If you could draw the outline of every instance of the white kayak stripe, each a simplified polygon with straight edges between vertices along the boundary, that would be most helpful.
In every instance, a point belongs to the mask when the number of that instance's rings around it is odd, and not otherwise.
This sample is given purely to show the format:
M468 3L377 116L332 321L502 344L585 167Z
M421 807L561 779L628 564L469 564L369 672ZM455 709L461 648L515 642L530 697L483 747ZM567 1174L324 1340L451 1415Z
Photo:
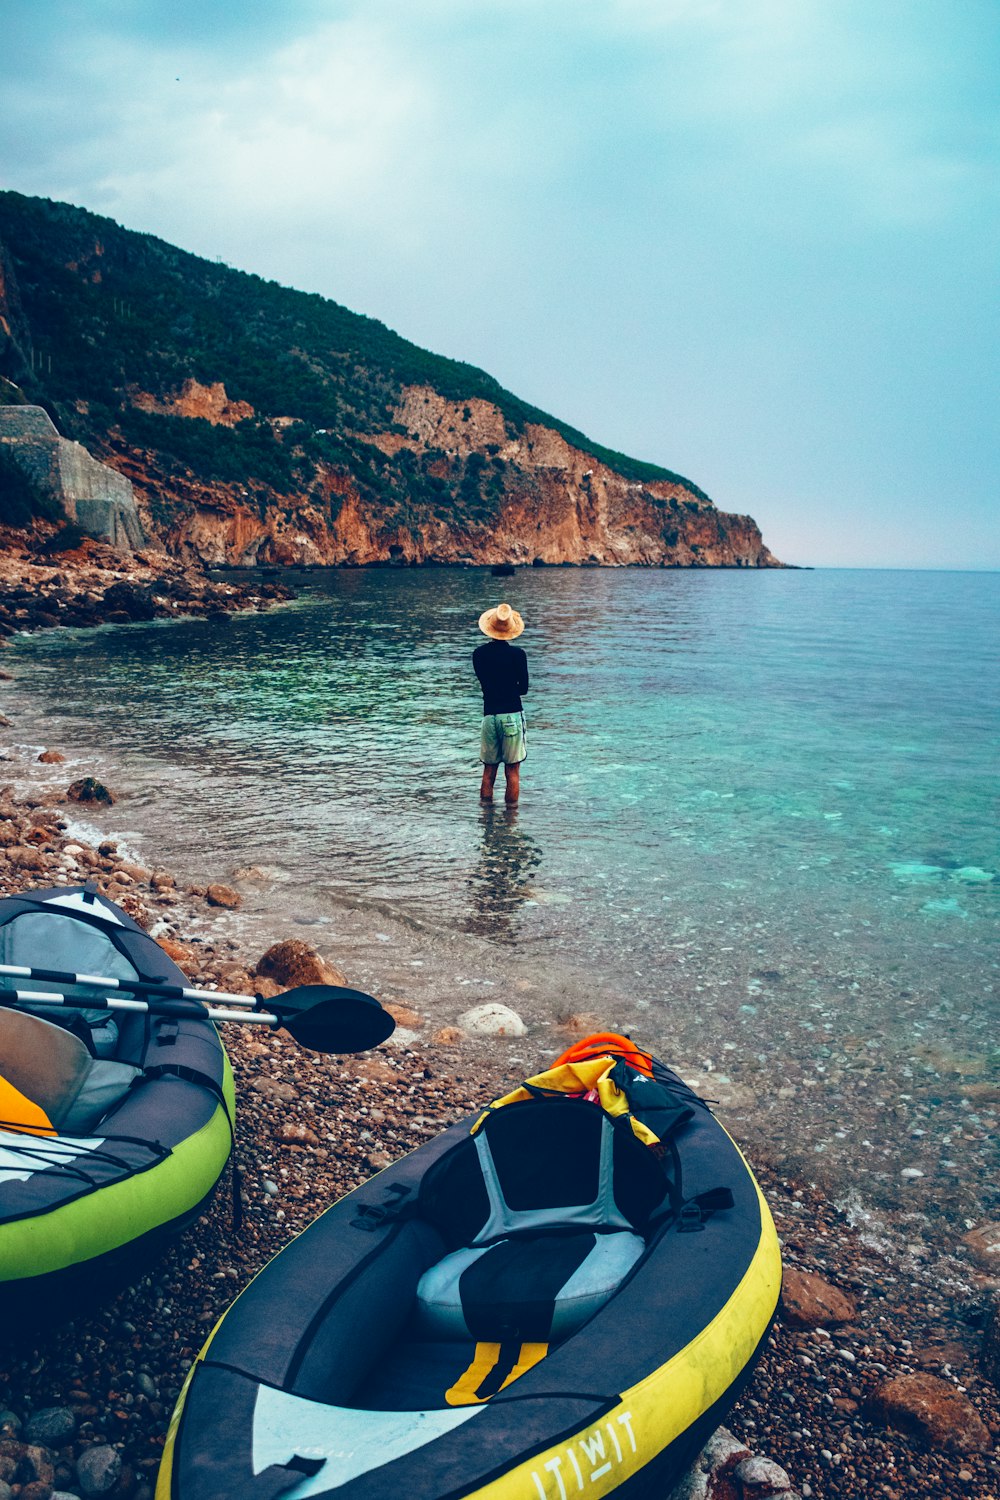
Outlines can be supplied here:
M46 907L55 906L83 912L115 925L124 925L114 911L106 906L86 900L82 893L76 893L47 898L41 905Z
M0 1130L0 1185L9 1181L25 1181L33 1174L71 1161L79 1155L95 1150L104 1144L104 1137L37 1137L21 1132Z
M409 1453L446 1434L484 1410L482 1406L423 1411L374 1411L330 1406L262 1385L258 1389L253 1422L252 1465L256 1475L273 1464L286 1465L295 1455L326 1460L315 1475L306 1477L283 1496L283 1500L302 1500L325 1493Z

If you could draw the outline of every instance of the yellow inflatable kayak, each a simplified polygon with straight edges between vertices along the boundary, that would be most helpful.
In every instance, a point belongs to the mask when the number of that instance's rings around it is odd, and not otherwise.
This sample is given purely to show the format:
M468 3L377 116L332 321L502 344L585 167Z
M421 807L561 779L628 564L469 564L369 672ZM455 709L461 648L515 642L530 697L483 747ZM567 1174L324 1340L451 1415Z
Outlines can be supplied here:
M174 1415L156 1490L157 1500L381 1500L398 1493L410 1500L548 1500L665 1494L683 1473L750 1379L777 1305L782 1265L771 1215L745 1159L709 1110L674 1073L623 1039L603 1036L578 1048L475 1117L452 1127L334 1205L265 1267L224 1316L194 1364Z

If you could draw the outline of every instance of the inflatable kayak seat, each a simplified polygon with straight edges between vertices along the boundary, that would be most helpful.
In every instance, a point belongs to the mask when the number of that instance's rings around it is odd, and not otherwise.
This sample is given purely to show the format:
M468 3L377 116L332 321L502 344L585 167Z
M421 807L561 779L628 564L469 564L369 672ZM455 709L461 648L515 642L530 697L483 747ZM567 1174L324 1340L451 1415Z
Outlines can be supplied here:
M72 1033L27 1011L0 1007L0 1076L17 1092L43 1111L51 1125L63 1135L87 1134L126 1093L140 1069L108 1059L94 1059L82 1041ZM20 1117L0 1119L0 1128L31 1128L39 1122L22 1110ZM8 1109L17 1104L14 1095L6 1091L4 1101Z
M417 1327L423 1337L499 1344L514 1341L543 1345L567 1338L607 1301L645 1251L643 1230L668 1191L664 1172L653 1153L635 1137L627 1120L616 1122L595 1104L571 1098L530 1100L491 1112L475 1135L428 1173L421 1210L450 1244L459 1236L465 1241L422 1275L417 1288Z

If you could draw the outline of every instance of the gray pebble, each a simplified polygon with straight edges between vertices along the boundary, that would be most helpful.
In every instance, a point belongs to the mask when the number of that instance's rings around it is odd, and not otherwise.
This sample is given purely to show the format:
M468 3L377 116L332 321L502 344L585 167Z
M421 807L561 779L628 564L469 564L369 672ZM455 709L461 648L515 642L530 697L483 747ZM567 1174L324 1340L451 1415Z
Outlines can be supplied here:
M151 1377L146 1372L140 1372L136 1377L136 1387L138 1392L150 1399L156 1399L158 1395L158 1387Z
M77 1461L77 1473L81 1491L86 1497L103 1495L113 1488L121 1473L122 1463L120 1454L110 1445L97 1445L86 1450Z
M76 1428L76 1415L69 1408L55 1406L41 1409L33 1413L26 1422L23 1431L24 1440L29 1443L42 1445L52 1448L60 1448L74 1435Z
M5 1409L0 1411L0 1435L17 1437L21 1430L21 1419L12 1411Z
M4 1481L0 1481L0 1500L12 1500L13 1495L13 1491L10 1485ZM59 1500L59 1497L54 1495L51 1500ZM72 1500L76 1500L75 1496Z
M764 1457L755 1455L744 1460L737 1465L734 1472L743 1487L744 1491L750 1491L755 1495L763 1496L788 1491L791 1486L791 1481L786 1471L774 1462Z
M70 1492L62 1490L53 1491L50 1500L80 1500L80 1497L74 1492ZM7 1500L7 1496L4 1495L2 1490L0 1490L0 1500Z

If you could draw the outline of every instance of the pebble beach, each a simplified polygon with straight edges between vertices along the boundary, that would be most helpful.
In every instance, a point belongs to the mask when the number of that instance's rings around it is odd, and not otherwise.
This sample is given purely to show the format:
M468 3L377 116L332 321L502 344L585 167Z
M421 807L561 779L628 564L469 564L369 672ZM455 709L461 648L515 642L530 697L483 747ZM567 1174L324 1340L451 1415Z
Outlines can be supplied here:
M224 1038L237 1081L236 1179L227 1168L210 1208L136 1284L63 1326L0 1339L0 1500L84 1500L91 1495L150 1500L171 1410L188 1368L217 1319L254 1273L330 1203L486 1099L506 1091L587 1025L599 1022L592 999L567 992L560 1022L541 1035L481 1035L462 1017L475 998L467 993L449 1017L422 1009L420 998L396 986L383 998L398 1020L394 1038L372 1054L338 1059L305 1052L281 1034L228 1026ZM785 1285L779 1314L753 1384L677 1494L677 1500L745 1500L781 1494L821 1500L960 1496L996 1500L1000 1492L1000 1225L978 1225L949 1249L921 1258L906 1255L802 1175L799 1161L772 1153L752 1159L784 1245ZM7 752L9 786L0 789L0 893L90 880L154 934L194 983L229 991L270 993L311 979L375 988L370 953L323 932L240 922L240 907L254 871L205 870L196 884L134 857L114 839L82 836L80 797L100 796L76 767L59 793L52 779L71 747L48 746L44 787L31 788L32 768ZM7 619L13 629L55 625L79 592L66 576L50 582L66 596L37 620L19 589L38 595L43 580L23 574L7 581ZM267 604L220 588L199 607L228 610ZM107 589L132 578L90 579L89 624L99 618ZM242 1195L243 1226L233 1229L233 1192ZM90 556L80 562L91 570L109 561Z

